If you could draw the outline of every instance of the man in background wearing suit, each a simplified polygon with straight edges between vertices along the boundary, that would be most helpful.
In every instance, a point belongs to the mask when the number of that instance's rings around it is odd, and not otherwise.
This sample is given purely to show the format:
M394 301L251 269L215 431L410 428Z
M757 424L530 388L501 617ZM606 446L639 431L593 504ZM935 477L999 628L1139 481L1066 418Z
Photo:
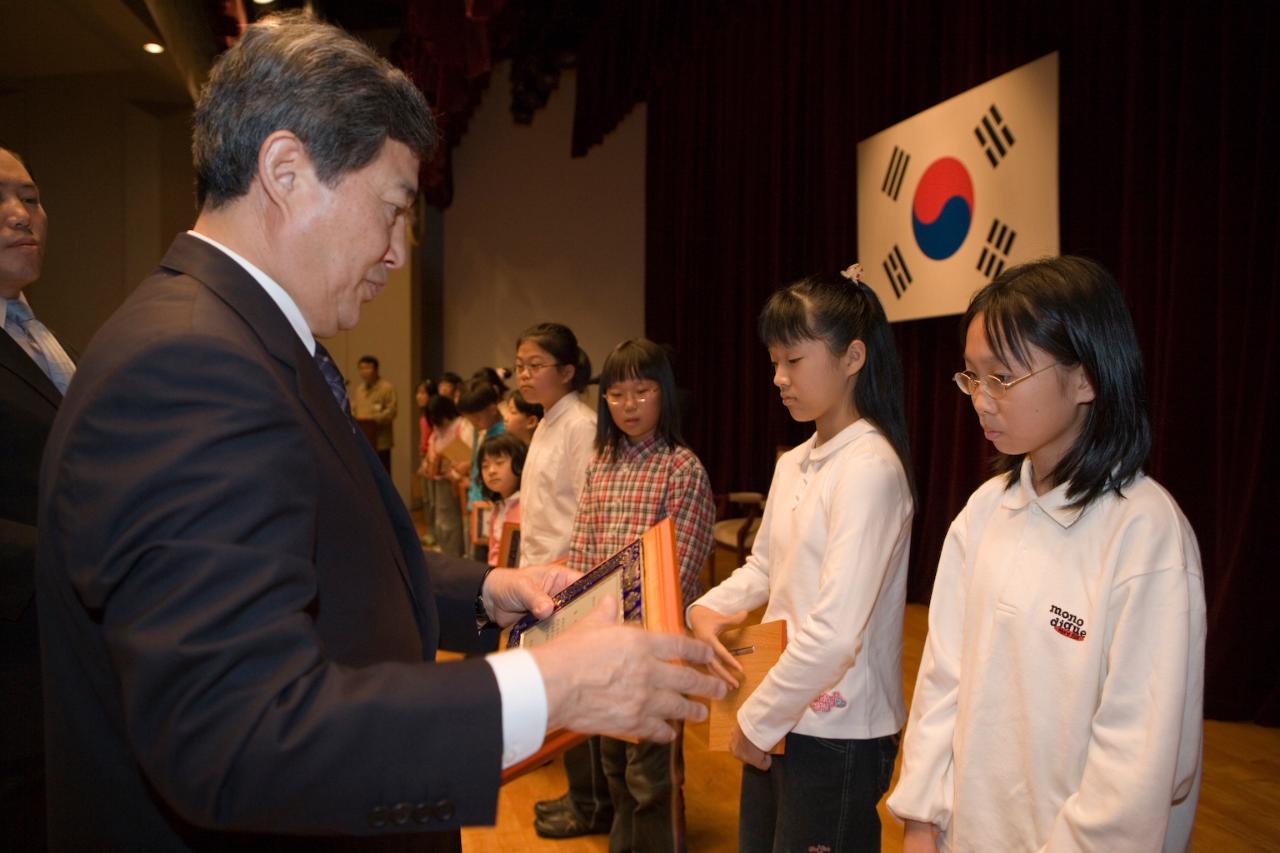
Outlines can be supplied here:
M0 826L4 827L8 850L44 850L44 770L39 649L34 594L34 573L37 536L37 479L41 455L55 415L75 367L58 341L34 316L22 291L41 274L48 223L36 184L18 156L0 146L0 328L0 514L0 692L5 696L0 724Z
M458 849L458 826L494 821L500 769L533 754L550 726L670 741L669 719L703 719L706 709L682 695L722 696L720 681L671 660L707 662L711 649L692 638L651 634L619 625L610 601L546 646L441 664L432 663L440 636L487 618L507 625L525 611L549 614L553 593L574 577L564 568L499 569L423 552L403 502L348 414L343 380L319 339L351 327L405 257L404 219L416 197L419 165L436 143L429 107L408 78L336 28L290 13L253 25L215 65L194 111L193 140L200 212L192 231L177 237L165 258L96 335L51 431L41 475L41 537L36 578L46 679L50 847L57 850Z

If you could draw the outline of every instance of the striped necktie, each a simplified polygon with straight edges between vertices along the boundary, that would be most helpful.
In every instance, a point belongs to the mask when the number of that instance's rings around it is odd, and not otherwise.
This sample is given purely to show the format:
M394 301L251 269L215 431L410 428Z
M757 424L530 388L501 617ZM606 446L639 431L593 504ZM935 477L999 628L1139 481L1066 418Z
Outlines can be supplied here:
M74 364L53 335L39 320L35 319L28 305L20 299L12 299L7 304L4 328L23 348L42 371L64 396L76 368Z
M346 416L350 422L354 431L355 427L352 417L344 378L327 350L320 342L316 340L316 349L314 358L339 408Z

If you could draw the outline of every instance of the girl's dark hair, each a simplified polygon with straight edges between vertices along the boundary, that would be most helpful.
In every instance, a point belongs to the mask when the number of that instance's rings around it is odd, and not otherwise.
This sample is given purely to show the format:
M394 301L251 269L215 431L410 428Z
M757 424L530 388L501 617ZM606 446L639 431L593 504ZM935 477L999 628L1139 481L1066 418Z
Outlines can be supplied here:
M579 393L587 387L591 378L591 361L585 351L579 346L576 336L568 327L558 323L541 323L525 330L518 338L516 344L517 349L524 341L531 341L553 356L559 365L569 365L575 367L571 385L572 392Z
M449 371L445 371L441 376L439 380L440 383L449 383L457 387L461 385L462 381L461 376L456 373Z
M489 382L494 388L500 399L507 391L507 387L497 370L491 367L482 367L473 373L471 379L483 379Z
M1074 507L1083 508L1109 490L1123 497L1121 490L1140 472L1150 450L1151 436L1146 407L1142 360L1132 320L1116 281L1102 266L1082 257L1065 256L1042 259L1008 269L974 295L961 322L962 338L977 315L981 315L985 334L993 353L1008 366L1030 364L1029 348L1034 345L1065 367L1082 366L1095 392L1078 438L1047 477L1055 486L1068 481L1067 497ZM1007 488L1018 482L1024 454L999 455L995 471L1007 474Z
M659 387L660 411L656 435L671 448L686 445L681 435L678 401L673 373L665 349L645 338L624 341L616 346L606 359L600 375L595 449L605 459L616 459L626 437L613 421L606 393L612 385L618 382L639 379L651 380Z
M917 500L904 412L903 373L891 329L878 297L867 285L833 273L810 276L775 292L762 310L758 323L759 337L766 346L778 344L786 346L809 340L821 340L833 355L843 356L853 340L862 340L866 348L865 364L859 372L854 386L853 401L858 413L883 433L897 454L907 479L913 502Z
M459 414L453 400L449 397L437 395L429 397L426 409L426 418L433 429L438 428L458 418Z
M506 394L506 399L510 400L518 412L526 416L532 416L536 417L540 420L544 418L544 407L540 404L536 403L532 403L524 399L519 390L511 390Z
M495 405L498 400L497 392L487 379L482 377L469 379L463 384L457 404L458 411L464 414L472 414L482 411L491 405Z
M434 396L438 393L436 383L433 379L429 378L425 379L419 384L418 389L425 390L429 399L430 397Z
M517 480L517 489L519 489L520 480L527 453L527 445L516 436L503 432L485 439L481 446L479 455L481 460L488 457L499 457L506 456L510 458L512 471ZM488 489L482 482L481 490L487 499L494 501L502 499L501 495Z

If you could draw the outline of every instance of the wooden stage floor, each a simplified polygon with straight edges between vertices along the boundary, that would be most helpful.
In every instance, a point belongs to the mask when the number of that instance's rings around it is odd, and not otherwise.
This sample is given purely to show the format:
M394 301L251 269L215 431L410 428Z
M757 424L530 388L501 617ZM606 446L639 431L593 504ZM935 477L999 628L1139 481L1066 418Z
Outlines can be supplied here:
M1212 853L1243 851L1280 851L1280 731L1248 723L1205 722L1204 773L1192 849ZM685 728L687 848L694 853L732 853L736 848L740 763L726 754L707 751L706 725ZM493 851L530 851L534 853L605 853L608 848L606 835L554 841L537 837L532 825L534 802L559 796L566 788L562 766L558 760L505 786L500 793L496 826L463 829L463 853L489 853ZM927 627L927 607L908 604L904 625L903 674L908 694L913 689ZM883 849L889 853L901 850L901 827L881 803ZM717 566L717 577L722 579L733 569L722 561Z

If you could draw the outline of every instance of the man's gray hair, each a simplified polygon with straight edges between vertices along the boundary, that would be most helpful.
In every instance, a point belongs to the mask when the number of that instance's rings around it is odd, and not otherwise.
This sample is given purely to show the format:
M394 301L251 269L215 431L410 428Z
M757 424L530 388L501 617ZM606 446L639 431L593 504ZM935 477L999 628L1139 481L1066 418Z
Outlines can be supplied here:
M215 208L246 194L256 173L259 148L268 135L278 130L290 130L302 141L321 181L332 187L345 175L374 161L388 138L403 143L421 160L429 159L437 141L436 126L425 98L407 76L358 40L338 28L316 20L301 11L270 16L248 27L238 42L216 61L194 109L192 144L199 206Z

